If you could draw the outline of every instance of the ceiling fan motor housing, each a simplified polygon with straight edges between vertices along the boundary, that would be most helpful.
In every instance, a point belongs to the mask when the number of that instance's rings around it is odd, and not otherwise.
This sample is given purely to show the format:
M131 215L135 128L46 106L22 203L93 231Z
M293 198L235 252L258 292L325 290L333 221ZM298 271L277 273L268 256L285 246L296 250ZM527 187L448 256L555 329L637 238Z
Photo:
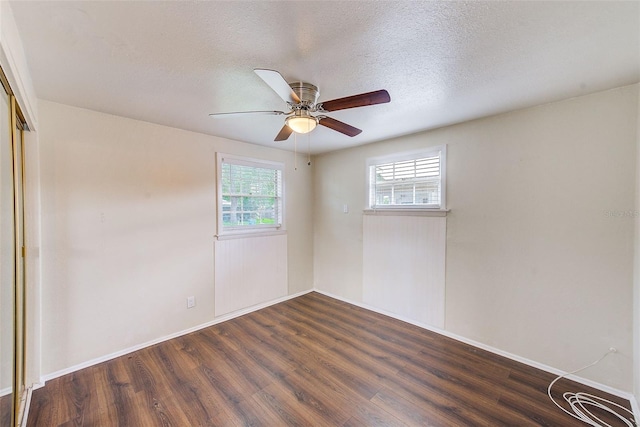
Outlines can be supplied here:
M301 100L301 104L311 106L315 105L319 96L319 91L317 87L309 83L303 82L292 82L294 83L289 83L289 85L299 98Z

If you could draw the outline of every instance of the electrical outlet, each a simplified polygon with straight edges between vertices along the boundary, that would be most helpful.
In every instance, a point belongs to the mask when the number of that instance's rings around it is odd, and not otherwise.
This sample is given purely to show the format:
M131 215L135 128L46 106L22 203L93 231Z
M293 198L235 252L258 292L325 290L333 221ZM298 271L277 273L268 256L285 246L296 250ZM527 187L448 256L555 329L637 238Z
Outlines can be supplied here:
M348 206L349 205L345 204L343 206L343 213L345 213L345 214L349 212Z
M187 309L195 307L196 303L195 300L195 296L189 296L191 297L187 297Z

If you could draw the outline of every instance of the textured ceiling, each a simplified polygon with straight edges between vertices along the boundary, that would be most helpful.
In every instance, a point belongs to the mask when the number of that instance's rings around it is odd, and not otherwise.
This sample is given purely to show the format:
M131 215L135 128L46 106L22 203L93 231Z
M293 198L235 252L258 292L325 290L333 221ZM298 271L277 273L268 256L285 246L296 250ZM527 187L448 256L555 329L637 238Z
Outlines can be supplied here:
M640 74L640 2L487 2L357 1L151 2L147 1L101 2L11 1L38 98L232 139L293 150L293 138L281 144L272 141L284 123L282 115L212 119L207 113L250 110L286 110L286 105L252 70L259 67L278 70L289 81L307 80L320 88L320 101L386 88L391 96L391 103L335 112L328 115L364 130L354 139L320 126L309 135L314 154L362 144L476 118L637 82ZM297 139L305 150L308 142L306 136Z

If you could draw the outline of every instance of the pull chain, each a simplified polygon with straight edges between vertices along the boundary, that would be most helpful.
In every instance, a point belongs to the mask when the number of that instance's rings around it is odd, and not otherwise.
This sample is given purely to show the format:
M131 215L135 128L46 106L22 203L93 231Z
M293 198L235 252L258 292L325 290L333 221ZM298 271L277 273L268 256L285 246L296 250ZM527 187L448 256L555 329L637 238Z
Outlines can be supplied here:
M310 149L310 133L307 134L308 146L308 166L312 165L311 164Z

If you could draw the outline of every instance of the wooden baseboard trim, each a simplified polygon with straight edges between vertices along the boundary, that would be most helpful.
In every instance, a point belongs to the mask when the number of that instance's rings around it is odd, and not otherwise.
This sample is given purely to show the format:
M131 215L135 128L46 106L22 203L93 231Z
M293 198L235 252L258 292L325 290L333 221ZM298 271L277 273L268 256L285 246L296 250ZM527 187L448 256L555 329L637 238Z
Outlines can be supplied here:
M110 360L159 343L191 333L232 319L267 307L282 302L313 292L313 288L308 290L289 295L264 303L259 304L214 318L213 320L181 331L168 335L137 345L106 355L60 370L41 376L39 385L34 384L34 388L39 388L44 386L47 381L57 378L70 373Z

